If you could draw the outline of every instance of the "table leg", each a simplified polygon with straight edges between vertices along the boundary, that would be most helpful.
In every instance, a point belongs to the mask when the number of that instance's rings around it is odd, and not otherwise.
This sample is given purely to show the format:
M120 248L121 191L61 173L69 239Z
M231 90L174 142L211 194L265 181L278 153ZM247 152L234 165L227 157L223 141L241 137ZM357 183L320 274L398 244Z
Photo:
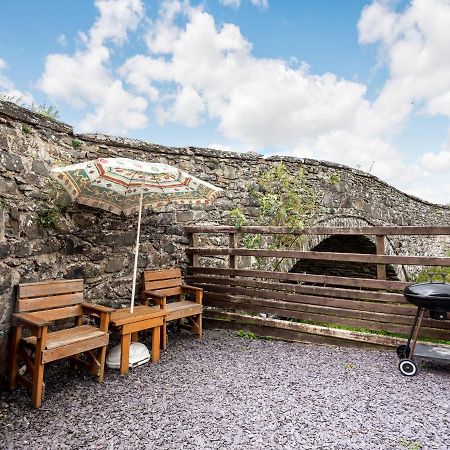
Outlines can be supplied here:
M152 354L151 358L152 362L156 362L159 361L160 357L160 340L161 328L162 327L158 326L157 327L153 327L152 332Z
M129 354L131 338L131 334L124 334L121 338L121 352L120 369L120 373L122 374L126 374L128 373L129 365Z

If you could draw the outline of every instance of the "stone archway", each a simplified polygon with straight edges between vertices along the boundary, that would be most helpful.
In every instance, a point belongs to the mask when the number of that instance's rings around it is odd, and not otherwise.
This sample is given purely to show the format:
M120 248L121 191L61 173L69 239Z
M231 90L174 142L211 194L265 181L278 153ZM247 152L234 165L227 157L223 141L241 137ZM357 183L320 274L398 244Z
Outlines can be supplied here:
M376 264L365 264L350 262L343 262L301 259L297 261L289 272L296 273L303 273L334 276L377 279L377 269ZM369 254L376 254L376 247L372 240L365 236L357 235L334 235L326 238L310 250L320 252L356 253ZM386 275L388 280L398 280L397 273L392 265L386 265Z
M357 253L376 254L375 236L347 235L315 235L313 236L305 236L304 243L304 249L308 251L323 251L345 253ZM337 262L314 260L297 260L288 272L298 273L305 272L315 274L365 278L377 278L376 273L376 264L371 265L356 263ZM343 227L361 227L379 225L361 217L348 216L346 217L336 217L319 221L313 225L318 226ZM386 265L387 280L407 280L403 267L399 266ZM396 255L392 242L388 238L386 241L386 254L391 255Z

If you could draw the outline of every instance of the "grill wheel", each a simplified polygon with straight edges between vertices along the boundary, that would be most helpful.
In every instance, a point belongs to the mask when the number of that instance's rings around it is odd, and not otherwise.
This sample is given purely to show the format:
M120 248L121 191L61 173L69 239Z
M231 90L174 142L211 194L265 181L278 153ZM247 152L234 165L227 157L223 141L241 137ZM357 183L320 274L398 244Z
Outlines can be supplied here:
M418 371L417 365L412 361L408 359L402 359L399 363L398 367L403 376L411 377L416 375Z

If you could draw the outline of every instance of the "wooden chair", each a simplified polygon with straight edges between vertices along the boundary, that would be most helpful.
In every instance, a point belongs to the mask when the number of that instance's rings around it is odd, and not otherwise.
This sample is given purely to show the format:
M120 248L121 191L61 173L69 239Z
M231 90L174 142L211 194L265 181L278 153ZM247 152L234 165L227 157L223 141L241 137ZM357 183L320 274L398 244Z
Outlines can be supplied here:
M32 403L35 408L39 408L42 404L44 364L67 357L72 357L76 363L88 367L98 382L103 381L106 351L109 338L108 330L110 315L113 309L104 306L83 303L84 280L80 280L50 280L37 283L20 284L18 288L18 298L16 308L17 313L13 314L12 323L12 334L9 373L9 389L15 389L18 381L31 391ZM74 318L74 326L57 331L50 331L49 327L55 320ZM92 315L100 318L99 326L88 324L83 324L83 315ZM22 328L27 328L32 336L26 337L22 336ZM20 373L19 367L25 364L25 373ZM82 353L86 353L87 361L80 359ZM97 355L92 351L98 349Z
M188 328L200 338L202 334L202 316L203 308L202 304L203 292L201 288L186 285L182 284L181 271L178 267L173 269L155 270L144 271L143 276L143 288L141 294L141 302L147 305L150 298L165 311L164 321L161 333L161 346L164 351L167 347L168 342L167 329L167 322L177 320L179 325L181 325L181 320L185 318L188 322ZM186 294L194 296L194 301L185 299Z

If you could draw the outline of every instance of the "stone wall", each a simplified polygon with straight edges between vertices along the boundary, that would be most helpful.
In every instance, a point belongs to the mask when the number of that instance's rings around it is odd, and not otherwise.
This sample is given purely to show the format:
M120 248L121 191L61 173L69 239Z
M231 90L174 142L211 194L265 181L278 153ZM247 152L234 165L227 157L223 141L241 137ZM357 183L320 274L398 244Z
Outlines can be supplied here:
M85 296L88 300L115 306L128 303L130 298L136 217L124 218L80 205L71 205L59 219L56 228L44 228L39 222L39 213L53 203L57 191L46 175L50 166L68 164L103 157L119 156L172 164L224 189L223 195L212 205L203 208L179 207L159 213L145 212L143 216L139 269L185 264L186 258L184 251L187 241L182 225L204 223L229 224L229 211L239 205L251 216L257 214L257 206L247 190L262 171L282 160L293 171L303 168L311 185L315 187L328 211L320 220L325 224L353 224L450 225L450 208L431 204L408 195L363 172L335 164L306 159L279 157L264 158L256 153L236 153L189 147L183 148L170 148L141 141L100 135L76 135L69 125L47 119L10 103L0 102L0 371L4 371L10 320L15 301L15 287L20 282L29 282L52 278L67 278L80 277L86 280ZM399 254L442 254L450 248L449 237L425 242L422 238L400 239L391 242L393 251ZM330 178L337 175L338 183L329 183Z

